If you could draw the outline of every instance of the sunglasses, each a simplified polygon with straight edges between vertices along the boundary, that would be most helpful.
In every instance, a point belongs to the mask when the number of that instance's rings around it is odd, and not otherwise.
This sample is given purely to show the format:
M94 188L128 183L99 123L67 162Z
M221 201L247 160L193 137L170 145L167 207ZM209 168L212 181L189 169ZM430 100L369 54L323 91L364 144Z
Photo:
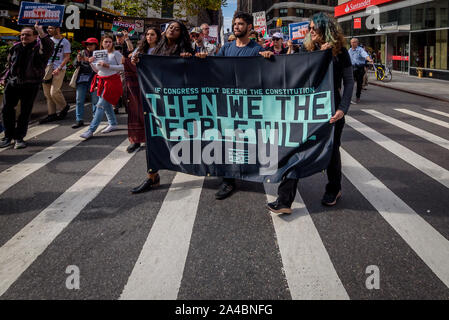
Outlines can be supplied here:
M273 41L277 41L281 39L282 38L272 38Z
M316 26L311 27L309 24L308 31L310 32L312 30L316 32L317 32L318 28L317 30Z
M197 34L192 34L190 35L194 38L198 38L200 36Z

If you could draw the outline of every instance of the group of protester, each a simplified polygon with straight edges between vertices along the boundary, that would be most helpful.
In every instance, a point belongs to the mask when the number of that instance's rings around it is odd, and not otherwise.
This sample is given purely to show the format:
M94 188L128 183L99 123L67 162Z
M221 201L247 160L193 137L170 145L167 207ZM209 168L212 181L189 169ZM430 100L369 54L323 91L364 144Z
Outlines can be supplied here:
M113 109L121 102L127 106L128 120L128 135L130 143L127 152L134 152L145 142L144 119L136 66L144 55L150 55L206 58L208 56L262 56L270 60L274 55L330 49L333 55L334 95L336 112L329 121L335 125L332 155L327 171L328 181L322 201L324 205L335 205L341 194L341 162L339 149L342 131L345 123L344 117L350 105L354 82L353 78L359 79L359 71L353 70L354 58L360 63L365 57L355 55L359 49L352 47L353 53L348 53L340 26L331 16L323 13L314 14L311 18L308 33L303 45L300 49L289 42L284 46L283 35L279 33L273 34L270 44L253 32L253 15L239 11L233 17L233 37L220 48L209 41L209 27L206 23L189 31L181 21L172 21L164 32L155 27L148 28L140 42L134 47L126 32L117 34L115 45L112 35L105 35L100 42L95 38L88 38L83 43L85 48L76 57L75 65L77 69L76 79L71 79L76 89L76 122L72 128L84 127L84 106L87 95L91 97L93 117L87 130L81 134L81 138L90 140L106 113L108 125L102 132L107 133L117 129L117 120ZM15 148L27 147L23 139L26 135L28 123L33 103L43 78L44 91L48 105L48 116L39 122L44 123L66 118L68 107L60 90L67 64L70 58L70 43L61 36L59 28L49 27L47 35L37 23L34 27L24 27L21 32L21 42L11 48L8 63L7 74L2 77L6 84L4 97L3 120L5 127L5 136L0 144L1 148L8 147L15 139ZM270 210L277 213L291 213L291 206L294 200L298 181L294 179L284 179L279 188L277 201L267 204ZM153 189L161 184L159 172L150 172L140 186L133 189L131 193L139 193ZM230 196L236 189L235 179L231 177L224 177L215 198L224 199ZM97 62L92 53L100 48L107 51L107 57ZM15 108L20 99L21 110L17 123L15 119Z

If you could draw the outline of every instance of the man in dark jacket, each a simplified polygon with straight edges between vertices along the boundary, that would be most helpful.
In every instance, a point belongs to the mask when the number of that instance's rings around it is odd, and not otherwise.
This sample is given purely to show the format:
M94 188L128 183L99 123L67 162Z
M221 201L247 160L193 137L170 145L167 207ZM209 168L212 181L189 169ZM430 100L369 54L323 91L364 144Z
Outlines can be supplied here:
M44 32L42 26L35 25L34 27L25 27L21 30L20 43L14 45L9 51L7 67L7 76L2 80L6 84L4 92L3 122L5 129L5 136L0 142L0 148L4 148L11 145L14 138L15 142L15 149L25 148L26 144L23 140L26 135L33 104L40 87L48 60L53 53L54 46L53 42L48 35ZM15 108L20 100L21 106L20 114L16 123L16 113Z

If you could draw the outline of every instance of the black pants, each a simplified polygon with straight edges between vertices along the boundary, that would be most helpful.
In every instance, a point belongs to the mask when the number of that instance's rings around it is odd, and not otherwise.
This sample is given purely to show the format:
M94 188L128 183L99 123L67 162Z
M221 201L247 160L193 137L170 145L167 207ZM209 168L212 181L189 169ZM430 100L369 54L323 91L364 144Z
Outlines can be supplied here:
M9 139L21 140L27 135L28 124L35 99L41 85L38 84L14 86L9 83L5 86L3 103L4 105L2 113L5 130L5 137ZM21 102L20 113L16 123L16 111L15 109L19 101Z
M363 78L365 74L365 70L364 66L359 67L355 66L353 67L353 72L354 80L356 81L357 85L356 94L356 98L360 98L363 84Z
M326 186L326 192L337 193L341 190L341 180L342 176L341 169L341 157L339 147L340 149L342 131L345 123L345 119L344 117L335 123L334 140L333 148L330 162L327 168L328 183ZM284 179L280 185L278 189L278 199L281 203L291 207L296 195L298 179Z

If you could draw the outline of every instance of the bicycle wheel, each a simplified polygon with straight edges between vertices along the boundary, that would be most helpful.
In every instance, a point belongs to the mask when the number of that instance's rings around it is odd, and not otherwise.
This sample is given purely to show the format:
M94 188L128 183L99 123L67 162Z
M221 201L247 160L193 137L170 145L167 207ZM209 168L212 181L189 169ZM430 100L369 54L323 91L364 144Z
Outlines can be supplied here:
M384 79L383 77L382 81L387 82L391 81L392 79L392 74L390 70L387 70L389 71L384 74Z
M377 67L375 71L376 79L380 81L382 81L384 79L385 75L384 71L382 67Z

